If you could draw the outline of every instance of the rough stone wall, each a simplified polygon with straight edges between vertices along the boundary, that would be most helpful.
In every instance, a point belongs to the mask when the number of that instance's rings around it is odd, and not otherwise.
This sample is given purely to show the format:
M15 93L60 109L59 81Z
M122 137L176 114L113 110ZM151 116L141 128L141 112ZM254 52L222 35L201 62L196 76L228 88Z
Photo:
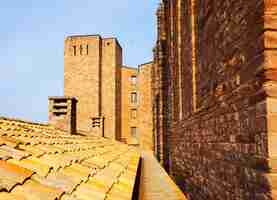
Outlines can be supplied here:
M148 62L150 63L146 63L139 66L138 85L139 96L138 123L139 131L140 147L144 149L144 150L148 150L153 151L154 147L153 140L153 119L152 98L152 70L153 62Z
M56 128L64 130L68 132L68 134L75 134L77 133L76 124L77 101L74 97L49 97L48 100L48 122Z
M167 9L165 4L160 4L160 5L157 11L157 15L158 23L157 21L158 35L156 45L154 49L154 60L152 72L152 88L153 120L154 149L154 151L156 156L158 160L168 172L169 162L169 151L168 146L169 142L168 140L169 126L170 118L172 117L171 112L172 108L171 79L170 80L171 69L167 66L169 66L168 51L169 50L168 46L169 42L167 38L168 38L170 27L168 26L168 22L169 18L166 13Z
M100 77L101 63L101 42L102 40L100 36L94 35L96 36L70 36L65 39L64 56L64 96L75 96L78 100L79 104L77 110L77 129L85 131L90 131L91 127L91 118L100 116L101 112L100 107L101 100L100 99L100 85L101 81Z
M122 50L119 44L115 38L104 38L102 46L102 68L101 73L102 79L101 86L102 84L101 93L101 106L102 114L105 118L105 137L116 139L120 139L120 132L121 134L120 125L121 127L120 120L120 115L118 115L120 109L120 77L117 76L120 75L120 69L122 65Z
M158 46L163 33L159 32L158 44L156 48L165 56L165 62L159 63L161 59L159 53L155 54L155 66L162 69L165 78L170 80L170 86L163 89L163 96L171 96L173 104L167 105L169 113L172 117L168 153L171 172L179 186L194 200L225 199L276 199L277 181L275 177L277 145L276 130L277 95L276 78L276 24L277 2L272 0L253 0L249 1L237 0L171 0L163 2L164 12L164 22L169 29L166 32L164 49Z
M132 117L132 110L135 109L137 113L138 111L138 104L132 104L131 101L131 93L133 92L137 92L138 90L138 86L137 84L133 84L131 78L133 76L138 77L138 70L135 68L127 67L123 66L121 69L121 86L122 84L121 92L122 111L121 112L122 136L121 140L126 143L131 144L138 144L138 140L137 139L132 137L131 134L131 127L138 127L138 116L137 114L136 118Z
M122 50L118 42L115 38L102 38L98 35L83 35L79 36L71 36L66 38L65 43L64 70L64 94L67 96L74 96L78 99L77 118L77 127L79 130L88 131L102 136L102 127L92 128L92 118L104 117L104 136L109 138L120 139L121 127L121 116L116 114L121 112L121 77L120 79L121 73L120 69L122 65Z

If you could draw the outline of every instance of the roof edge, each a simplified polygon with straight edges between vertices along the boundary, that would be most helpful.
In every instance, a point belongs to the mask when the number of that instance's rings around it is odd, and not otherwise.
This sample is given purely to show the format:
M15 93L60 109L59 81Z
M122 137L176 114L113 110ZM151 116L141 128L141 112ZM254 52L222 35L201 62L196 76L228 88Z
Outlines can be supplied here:
M150 62L146 62L139 65L139 67L149 64L153 64L155 62L153 61L148 61Z
M47 123L39 122L35 122L31 121L18 118L14 117L15 118L11 117L0 116L0 120L14 121L24 123L36 125L45 126L49 127L49 124Z
M130 69L138 71L138 68L136 67L134 67L123 65L120 67L123 68Z
M87 34L82 35L80 34L75 34L77 35L73 35L65 36L65 39L73 38L78 37L98 37L102 38L100 34L89 34L85 35Z

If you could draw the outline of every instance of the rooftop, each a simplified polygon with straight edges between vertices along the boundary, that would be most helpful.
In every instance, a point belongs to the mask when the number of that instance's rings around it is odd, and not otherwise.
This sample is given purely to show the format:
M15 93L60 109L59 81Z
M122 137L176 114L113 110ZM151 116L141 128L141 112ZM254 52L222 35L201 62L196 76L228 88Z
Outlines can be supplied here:
M94 200L107 199L132 199L133 192L139 163L140 155L136 149L115 141L105 139L100 137L71 135L48 125L36 123L32 123L14 119L0 118L0 199L11 200L27 200L31 199L50 200L82 200L91 199L92 196Z

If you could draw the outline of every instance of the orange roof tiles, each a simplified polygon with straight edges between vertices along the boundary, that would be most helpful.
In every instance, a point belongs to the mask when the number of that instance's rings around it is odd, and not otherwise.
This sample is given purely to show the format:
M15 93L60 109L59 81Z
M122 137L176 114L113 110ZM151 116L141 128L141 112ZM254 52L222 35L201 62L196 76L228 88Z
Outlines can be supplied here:
M138 152L132 148L117 142L98 137L89 136L69 135L61 130L57 130L50 126L3 118L0 117L0 200L35 200L39 199L44 200L82 200L91 199L95 200L114 199L132 199L132 195L140 156Z

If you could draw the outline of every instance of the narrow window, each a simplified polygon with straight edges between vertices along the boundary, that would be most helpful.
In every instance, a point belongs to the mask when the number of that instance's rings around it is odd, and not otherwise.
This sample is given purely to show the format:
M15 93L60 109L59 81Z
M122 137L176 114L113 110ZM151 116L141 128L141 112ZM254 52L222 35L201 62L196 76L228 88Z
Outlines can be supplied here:
M87 45L86 48L86 53L88 56L89 52L89 45Z
M131 119L136 119L137 117L137 109L132 109L131 112Z
M131 103L137 103L137 93L136 92L132 92L131 95Z
M83 52L83 48L81 44L80 46L80 54L81 56Z
M134 138L138 139L138 131L137 127L131 127L131 136Z
M76 46L73 46L73 55L76 56Z
M134 75L132 76L131 77L131 81L132 85L136 85L137 81L137 77Z

